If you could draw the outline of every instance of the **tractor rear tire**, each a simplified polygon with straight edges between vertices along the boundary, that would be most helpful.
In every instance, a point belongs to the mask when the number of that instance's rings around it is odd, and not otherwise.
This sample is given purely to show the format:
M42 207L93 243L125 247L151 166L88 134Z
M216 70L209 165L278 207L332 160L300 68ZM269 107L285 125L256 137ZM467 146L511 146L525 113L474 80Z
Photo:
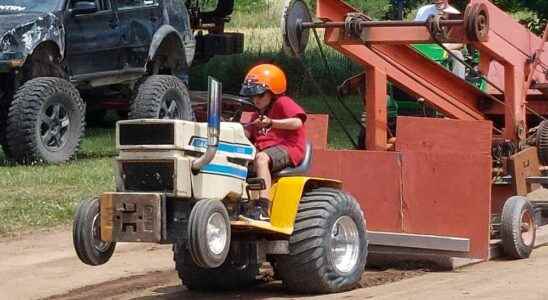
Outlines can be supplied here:
M546 120L540 123L537 133L537 144L538 154L539 160L542 165L547 166L548 164L548 121Z
M255 261L250 260L243 263L235 262L236 256L251 258L253 254L256 258L256 246L248 243L244 253L235 253L231 250L229 255L223 264L217 268L209 269L198 266L193 260L189 252L184 245L174 245L174 258L176 265L176 269L183 284L190 290L202 291L223 290L234 290L252 286L258 282L256 278L259 273L259 264Z
M528 258L534 248L536 236L536 227L534 217L534 210L532 205L525 197L519 196L513 196L506 200L503 208L501 220L501 236L504 252L509 257L515 259L521 259Z
M100 240L100 220L99 201L98 197L93 199L84 201L79 204L76 210L73 226L73 244L78 256L83 263L93 266L101 265L107 262L111 257L115 249L116 242L105 242Z
M134 100L131 105L129 115L129 119L177 119L190 121L194 120L190 98L188 90L185 84L177 77L169 75L152 75L143 82L138 85L138 90Z
M6 159L8 159L12 156L7 144L7 138L6 134L8 114L9 110L13 97L13 93L0 91L0 93L3 93L0 99L0 144L4 153Z
M226 259L230 250L231 232L230 222L227 210L223 203L218 200L203 199L197 202L192 209L189 217L188 230L188 245L189 251L195 264L203 268L216 268L222 265ZM216 238L210 243L209 238Z
M367 242L366 223L363 212L357 202L352 196L336 189L323 187L310 190L304 194L299 205L295 223L294 231L289 241L289 254L276 257L276 268L286 288L294 292L315 294L320 293L332 293L350 290L358 285L365 268L367 253ZM335 253L340 253L341 249L345 255L336 257Z
M32 163L36 162L55 163L61 163L70 160L78 149L85 130L85 105L77 89L69 82L61 78L45 77L39 77L28 81L17 90L9 110L6 132L6 148L13 159L20 163Z

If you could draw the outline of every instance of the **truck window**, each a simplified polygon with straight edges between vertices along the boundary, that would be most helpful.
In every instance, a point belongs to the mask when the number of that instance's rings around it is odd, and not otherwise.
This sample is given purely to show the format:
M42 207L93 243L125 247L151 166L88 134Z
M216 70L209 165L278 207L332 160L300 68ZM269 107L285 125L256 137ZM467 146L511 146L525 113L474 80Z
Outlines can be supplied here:
M143 7L154 6L158 5L158 0L117 0L117 4L118 10L130 9Z
M202 0L200 4L200 10L204 12L211 12L217 9L218 3L219 0Z
M97 7L99 11L104 11L109 10L111 9L110 2L109 0L88 0L90 1L82 0L71 0L69 6L69 8L73 8L76 3L79 2L92 2L96 3Z

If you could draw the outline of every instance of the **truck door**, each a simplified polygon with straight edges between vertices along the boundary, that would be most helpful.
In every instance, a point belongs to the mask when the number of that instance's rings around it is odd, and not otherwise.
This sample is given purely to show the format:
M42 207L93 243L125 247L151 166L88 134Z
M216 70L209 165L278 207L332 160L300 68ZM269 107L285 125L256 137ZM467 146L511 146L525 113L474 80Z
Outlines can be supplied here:
M122 32L122 39L121 58L123 68L140 68L145 65L153 35L161 25L163 21L159 0L115 0L116 9L120 20L120 28Z
M71 76L86 75L94 73L119 70L121 68L119 55L120 57L121 38L119 22L118 18L109 0L69 0L67 6L67 15L65 19L66 41L66 59L68 59ZM80 14L74 14L72 10L78 2L84 2L95 3L97 10L96 12L88 12Z

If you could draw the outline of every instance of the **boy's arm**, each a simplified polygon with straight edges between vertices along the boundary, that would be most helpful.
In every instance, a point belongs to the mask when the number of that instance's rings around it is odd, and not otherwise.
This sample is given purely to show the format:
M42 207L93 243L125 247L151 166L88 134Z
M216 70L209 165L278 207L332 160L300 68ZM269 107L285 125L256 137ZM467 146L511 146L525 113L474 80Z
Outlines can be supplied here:
M303 122L301 118L297 117L288 118L282 119L271 119L266 116L261 117L263 118L259 118L255 121L257 126L260 128L271 127L276 129L291 130L297 130L303 126Z
M297 117L293 117L293 118L280 119L276 120L271 120L271 124L272 128L287 130L296 130L302 127L303 123L301 119Z

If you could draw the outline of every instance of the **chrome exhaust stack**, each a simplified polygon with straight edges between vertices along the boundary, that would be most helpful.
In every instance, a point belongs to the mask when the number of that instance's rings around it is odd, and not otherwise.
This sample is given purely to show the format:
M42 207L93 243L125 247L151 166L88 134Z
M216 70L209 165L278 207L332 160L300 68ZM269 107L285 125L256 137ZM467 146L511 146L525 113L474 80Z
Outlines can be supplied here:
M208 78L208 99L209 97L208 106L208 146L204 155L192 162L192 171L197 172L203 167L211 162L215 156L219 145L220 127L221 102L222 98L222 83L210 76Z

